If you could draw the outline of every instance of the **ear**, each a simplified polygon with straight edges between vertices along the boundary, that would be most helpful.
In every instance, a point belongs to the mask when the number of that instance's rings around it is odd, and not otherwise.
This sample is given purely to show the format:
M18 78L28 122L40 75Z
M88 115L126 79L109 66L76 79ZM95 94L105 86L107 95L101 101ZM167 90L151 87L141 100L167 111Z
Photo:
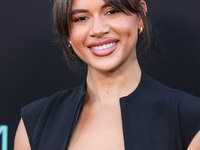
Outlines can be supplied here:
M147 5L145 1L143 0L141 0L140 3L143 8L145 15L147 12Z
M147 6L145 1L143 0L141 0L140 3L140 5L142 6L145 16L147 12ZM139 20L139 29L141 26L145 26L144 25L143 21L140 15Z

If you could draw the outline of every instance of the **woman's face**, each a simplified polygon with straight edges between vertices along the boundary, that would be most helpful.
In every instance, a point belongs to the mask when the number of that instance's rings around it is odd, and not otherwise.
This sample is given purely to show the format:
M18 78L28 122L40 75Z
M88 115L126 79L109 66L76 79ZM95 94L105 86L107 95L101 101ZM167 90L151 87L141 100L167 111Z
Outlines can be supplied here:
M88 69L95 69L101 71L112 71L120 67L126 67L126 65L131 65L136 59L136 46L138 35L138 28L143 25L142 20L136 14L130 13L131 15L127 15L109 6L107 6L103 0L73 0L72 9L72 24L70 34L70 38L73 48L75 52L84 62L88 64Z

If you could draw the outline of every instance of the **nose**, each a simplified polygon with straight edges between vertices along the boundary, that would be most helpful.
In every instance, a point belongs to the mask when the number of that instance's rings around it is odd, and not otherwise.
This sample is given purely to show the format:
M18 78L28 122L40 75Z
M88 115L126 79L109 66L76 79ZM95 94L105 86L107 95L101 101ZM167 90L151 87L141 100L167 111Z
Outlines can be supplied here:
M90 35L91 37L95 37L99 38L103 37L103 35L107 34L109 31L109 27L107 23L103 18L99 17L94 17L92 24L92 27L90 29Z

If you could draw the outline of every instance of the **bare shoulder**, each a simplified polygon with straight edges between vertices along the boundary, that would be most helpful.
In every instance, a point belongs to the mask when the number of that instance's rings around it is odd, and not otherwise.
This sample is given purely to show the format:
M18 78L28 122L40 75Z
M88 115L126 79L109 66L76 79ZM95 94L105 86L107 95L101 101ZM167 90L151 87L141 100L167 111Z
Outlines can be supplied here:
M18 126L15 137L14 146L14 150L31 150L31 149L28 137L24 124L23 120L21 119Z
M200 130L195 136L189 146L187 150L200 150Z

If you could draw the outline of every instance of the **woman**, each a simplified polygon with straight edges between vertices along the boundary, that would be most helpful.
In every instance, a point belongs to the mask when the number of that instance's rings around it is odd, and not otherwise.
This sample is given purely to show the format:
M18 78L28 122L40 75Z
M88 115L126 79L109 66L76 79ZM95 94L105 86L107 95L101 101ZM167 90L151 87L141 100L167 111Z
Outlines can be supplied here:
M188 149L193 150L200 149L200 135L198 132L200 128L200 100L197 98L182 92L167 87L155 81L141 71L137 58L136 49L142 49L140 53L145 53L151 41L150 36L151 29L146 16L147 9L145 1L141 0L95 0L94 2L89 0L56 0L54 10L55 22L60 35L65 54L70 67L74 65L74 59L80 59L87 64L87 73L86 82L80 87L59 92L49 97L43 98L35 102L24 107L21 112L22 118L18 127L15 139L15 150L26 150L30 149L35 150L62 150L66 149L71 150L93 150L97 149L104 150L145 150L175 150Z

